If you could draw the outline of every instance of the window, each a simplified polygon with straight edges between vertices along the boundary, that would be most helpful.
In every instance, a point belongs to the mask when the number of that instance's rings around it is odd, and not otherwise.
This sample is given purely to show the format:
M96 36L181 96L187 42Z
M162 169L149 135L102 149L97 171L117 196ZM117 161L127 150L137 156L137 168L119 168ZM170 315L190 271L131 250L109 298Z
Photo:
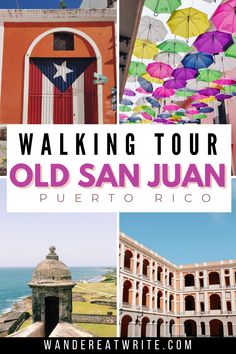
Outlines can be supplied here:
M55 33L54 34L54 50L74 50L74 35L73 33L61 32L57 32Z

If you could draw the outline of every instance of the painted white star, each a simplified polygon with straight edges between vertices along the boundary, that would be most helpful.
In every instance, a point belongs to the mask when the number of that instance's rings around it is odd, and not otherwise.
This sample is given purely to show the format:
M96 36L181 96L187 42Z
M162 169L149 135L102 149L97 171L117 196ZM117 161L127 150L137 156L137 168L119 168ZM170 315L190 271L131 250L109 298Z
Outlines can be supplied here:
M53 78L62 77L63 81L66 82L66 78L69 73L73 72L73 70L72 70L68 68L67 68L66 64L66 60L60 65L53 63L53 64L57 70L57 71L54 76Z

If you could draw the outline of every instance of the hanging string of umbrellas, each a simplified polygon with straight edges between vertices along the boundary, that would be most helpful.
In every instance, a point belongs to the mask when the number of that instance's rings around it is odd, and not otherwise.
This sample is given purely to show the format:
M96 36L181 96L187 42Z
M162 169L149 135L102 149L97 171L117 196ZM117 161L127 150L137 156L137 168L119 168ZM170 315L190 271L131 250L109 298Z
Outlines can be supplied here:
M183 8L185 0L146 0L143 14L140 23L131 63L129 69L129 74L122 101L120 103L120 123L193 124L198 124L210 114L214 113L216 107L226 100L232 99L236 94L236 81L232 75L232 70L236 68L236 37L232 35L236 32L236 0L231 0L221 3L217 0L200 0L206 5L202 8L215 6L214 11L210 21L208 14L194 7L194 0L191 7Z

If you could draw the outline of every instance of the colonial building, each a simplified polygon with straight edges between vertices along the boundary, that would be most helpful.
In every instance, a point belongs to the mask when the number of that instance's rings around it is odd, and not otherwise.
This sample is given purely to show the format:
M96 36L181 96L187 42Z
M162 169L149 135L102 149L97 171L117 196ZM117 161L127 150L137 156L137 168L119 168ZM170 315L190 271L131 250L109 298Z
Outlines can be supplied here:
M0 124L81 124L116 123L116 114L113 101L116 84L116 13L115 2L102 2L104 8L88 8L88 2L82 3L82 8L73 10L0 10Z
M152 337L191 336L196 337L204 336L221 337L236 336L236 260L183 265L177 266L121 232L120 237L120 321L120 335L126 337Z

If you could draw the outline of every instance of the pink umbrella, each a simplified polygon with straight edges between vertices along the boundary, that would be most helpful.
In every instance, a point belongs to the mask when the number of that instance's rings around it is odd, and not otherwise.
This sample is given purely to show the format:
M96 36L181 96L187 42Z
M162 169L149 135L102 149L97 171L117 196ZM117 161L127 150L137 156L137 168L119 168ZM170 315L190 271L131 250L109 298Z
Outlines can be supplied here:
M135 90L138 92L144 94L150 94L150 92L147 92L144 88L140 87Z
M131 96L129 97L134 96L137 94L134 92L134 91L128 88L125 88L124 93L125 96Z
M218 84L221 85L234 85L236 84L236 80L231 79L227 78L221 78L221 79L213 81L213 82Z
M206 97L205 95L199 94L195 94L197 95L193 95L191 98L192 100L197 101L203 99L207 98Z
M226 2L220 5L219 5L217 9L213 15L212 19L211 19L216 28L225 32L234 33L236 32L236 10L235 12L236 6L236 0L230 0Z
M162 108L166 111L175 111L179 109L179 106L177 105L171 104L173 105L166 105Z
M121 113L120 115L119 113L119 118L122 119L127 119L129 116L127 114Z
M153 117L147 113L146 112L142 112L141 115L146 119L152 121L153 119Z
M173 70L171 66L167 64L160 62L156 62L148 64L146 71L153 77L160 78L158 79L163 79L169 77L171 74Z
M165 98L173 96L175 94L175 90L166 88L166 87L163 86L158 88L153 92L153 97L158 98Z
M187 114L190 115L198 114L200 112L196 109L187 109Z
M188 83L184 80L176 79L171 79L166 81L165 81L163 85L165 87L171 89L169 88L174 89L179 89L184 88L187 84Z

